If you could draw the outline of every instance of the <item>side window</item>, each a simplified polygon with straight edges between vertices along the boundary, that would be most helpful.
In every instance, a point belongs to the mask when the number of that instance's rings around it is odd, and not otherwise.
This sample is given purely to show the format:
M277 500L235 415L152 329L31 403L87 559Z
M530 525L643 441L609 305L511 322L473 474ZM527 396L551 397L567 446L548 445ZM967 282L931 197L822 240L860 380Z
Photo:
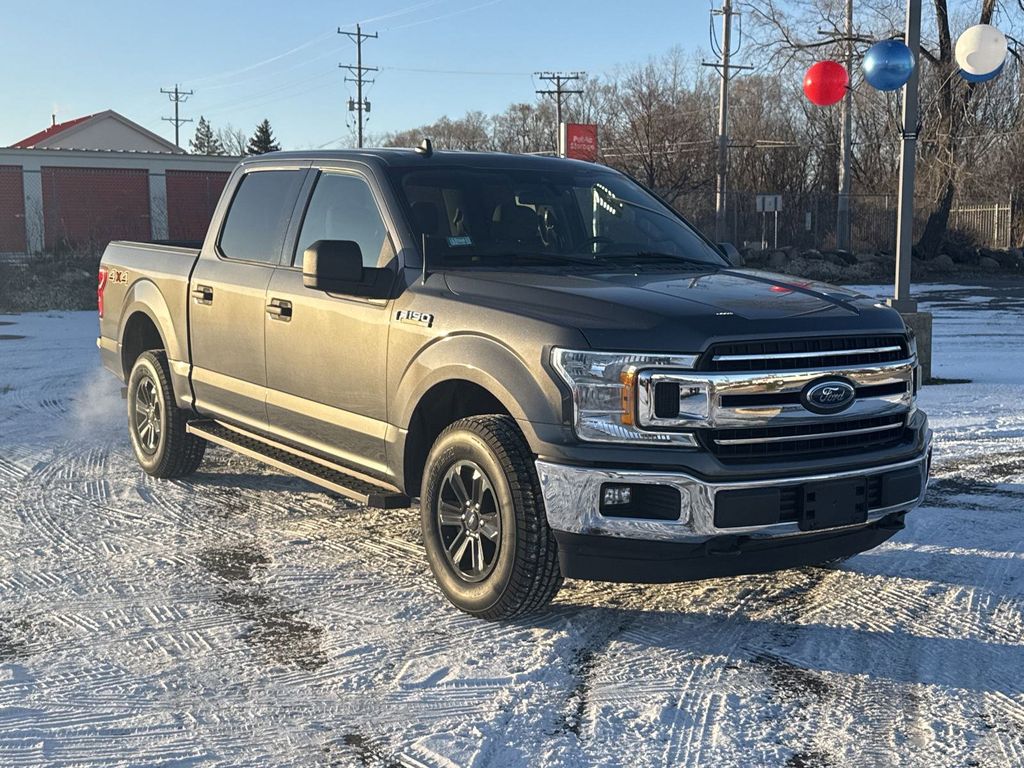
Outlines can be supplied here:
M302 170L253 171L244 176L229 208L219 241L220 250L225 258L278 264L288 224L306 171Z
M351 175L324 173L318 179L303 222L293 263L301 264L303 254L307 247L318 240L343 240L354 241L359 244L365 267L376 267L387 263L395 254L379 209L368 185L363 179Z

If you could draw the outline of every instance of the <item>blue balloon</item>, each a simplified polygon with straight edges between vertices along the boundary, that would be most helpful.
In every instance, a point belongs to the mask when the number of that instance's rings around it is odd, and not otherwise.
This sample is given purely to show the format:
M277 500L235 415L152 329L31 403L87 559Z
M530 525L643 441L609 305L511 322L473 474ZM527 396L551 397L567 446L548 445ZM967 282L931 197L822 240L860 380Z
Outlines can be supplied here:
M862 66L865 78L870 85L881 91L894 91L904 86L912 74L915 64L913 56L909 48L901 40L884 40L872 45L865 55Z
M998 68L989 73L977 75L969 73L961 69L959 73L964 80L971 83L982 83L993 79L999 75L1003 70L1005 65L1005 60Z

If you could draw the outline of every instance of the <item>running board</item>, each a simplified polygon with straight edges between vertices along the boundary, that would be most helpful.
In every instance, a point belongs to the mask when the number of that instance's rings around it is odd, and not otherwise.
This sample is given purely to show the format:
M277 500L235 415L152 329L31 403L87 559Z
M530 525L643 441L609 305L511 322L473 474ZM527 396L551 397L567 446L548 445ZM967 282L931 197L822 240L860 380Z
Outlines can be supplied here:
M195 420L186 424L188 432L204 439L260 461L370 507L385 509L398 509L410 506L411 499L397 490L358 472L341 467L321 458L254 434L213 420Z

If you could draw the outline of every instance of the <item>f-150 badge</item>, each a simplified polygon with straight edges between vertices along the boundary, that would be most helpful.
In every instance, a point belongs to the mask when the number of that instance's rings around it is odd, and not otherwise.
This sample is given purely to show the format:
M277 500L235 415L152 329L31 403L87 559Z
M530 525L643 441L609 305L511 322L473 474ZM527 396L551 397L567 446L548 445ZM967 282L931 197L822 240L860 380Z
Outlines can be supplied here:
M396 314L396 320L400 322L411 323L421 325L425 327L431 327L434 320L434 314L410 310L399 310Z

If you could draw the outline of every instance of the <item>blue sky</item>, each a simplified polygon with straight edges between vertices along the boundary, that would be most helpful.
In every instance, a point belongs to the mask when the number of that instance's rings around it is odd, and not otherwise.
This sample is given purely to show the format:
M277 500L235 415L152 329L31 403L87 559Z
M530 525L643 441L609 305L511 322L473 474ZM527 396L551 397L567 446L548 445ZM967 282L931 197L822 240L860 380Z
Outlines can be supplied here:
M646 0L637 3L567 0L385 0L333 3L310 0L237 2L181 0L173 4L122 0L95 2L49 0L39 12L24 4L1 15L0 145L7 145L47 126L54 110L59 121L111 108L171 139L174 127L159 118L171 115L171 106L158 89L178 83L195 91L181 116L206 115L217 128L229 122L249 133L258 121L267 116L285 148L307 148L349 138L347 102L350 89L338 64L354 61L354 45L335 30L365 20L364 30L381 34L364 44L364 64L382 68L367 94L373 107L366 130L372 134L420 125L444 114L458 116L470 109L497 112L512 102L533 100L533 71L553 69L605 72L663 54L676 45L696 55L708 55L708 0ZM455 74L415 71L423 69L505 73L509 74ZM194 123L182 127L182 137L193 135Z

